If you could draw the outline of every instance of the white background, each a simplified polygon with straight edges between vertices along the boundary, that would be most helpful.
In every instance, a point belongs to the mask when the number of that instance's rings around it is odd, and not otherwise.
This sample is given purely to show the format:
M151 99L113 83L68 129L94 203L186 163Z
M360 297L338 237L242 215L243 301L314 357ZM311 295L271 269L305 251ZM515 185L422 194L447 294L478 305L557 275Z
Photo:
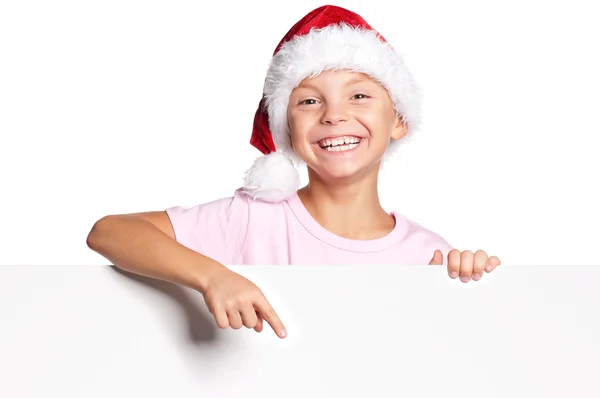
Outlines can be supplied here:
M201 2L197 1L57 1L5 1L0 4L0 190L0 264L107 264L106 260L86 247L86 236L95 221L107 214L164 209L173 205L190 206L231 195L242 183L243 174L261 153L249 144L253 116L261 96L267 65L278 42L297 20L323 3L316 1ZM424 128L381 175L381 198L386 209L397 211L438 233L460 250L484 249L507 264L598 264L598 172L600 64L597 42L600 32L592 1L377 1L335 2L360 14L400 52L424 91Z
M424 91L424 130L381 175L381 195L384 205L439 233L456 247L497 254L505 265L479 282L466 284L450 280L440 267L242 267L234 269L260 284L288 327L290 338L278 341L268 328L259 336L250 331L216 331L199 294L165 283L120 273L84 244L94 221L108 214L164 209L176 204L190 206L230 195L241 183L244 172L259 154L248 142L268 62L278 41L299 18L323 3L309 0L293 2L57 1L1 1L0 7L0 250L0 366L0 397L151 397L358 396L565 397L598 397L598 340L599 267L575 266L598 264L598 159L600 64L596 39L600 34L593 1L544 2L538 1L348 1L335 3L360 13L400 51Z

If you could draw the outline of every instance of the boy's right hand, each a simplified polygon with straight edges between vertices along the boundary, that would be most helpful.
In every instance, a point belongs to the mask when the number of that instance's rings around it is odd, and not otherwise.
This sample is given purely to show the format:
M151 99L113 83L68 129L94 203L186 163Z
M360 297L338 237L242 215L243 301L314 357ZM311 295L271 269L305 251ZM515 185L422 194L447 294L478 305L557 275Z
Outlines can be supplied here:
M223 267L213 271L208 279L205 287L202 292L208 309L212 313L219 328L225 329L229 326L234 329L239 329L243 326L254 329L258 332L262 331L264 319L280 338L285 338L287 333L282 322L260 289L251 281L223 266Z

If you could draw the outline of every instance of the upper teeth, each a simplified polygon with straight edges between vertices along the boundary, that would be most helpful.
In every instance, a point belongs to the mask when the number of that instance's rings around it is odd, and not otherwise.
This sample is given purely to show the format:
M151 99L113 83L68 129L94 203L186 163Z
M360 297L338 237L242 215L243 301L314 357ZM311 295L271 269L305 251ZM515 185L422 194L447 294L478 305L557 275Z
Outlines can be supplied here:
M321 147L335 146L351 144L355 144L360 142L360 138L351 136L342 136L344 137L340 137L333 139L325 139L320 141L319 143Z

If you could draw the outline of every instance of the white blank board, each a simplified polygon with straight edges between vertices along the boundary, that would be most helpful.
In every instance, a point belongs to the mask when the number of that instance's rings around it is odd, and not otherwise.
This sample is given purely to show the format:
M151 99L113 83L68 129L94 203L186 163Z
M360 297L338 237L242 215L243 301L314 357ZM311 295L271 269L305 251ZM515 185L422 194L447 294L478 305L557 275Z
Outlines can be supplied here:
M551 397L599 397L600 349L599 295L600 266L502 266L478 282L463 283L449 278L441 266L237 266L231 268L257 283L281 317L290 335L284 340L277 338L267 324L261 334L249 329L218 330L199 293L173 284L126 273L110 266L12 266L0 267L0 397L212 397Z

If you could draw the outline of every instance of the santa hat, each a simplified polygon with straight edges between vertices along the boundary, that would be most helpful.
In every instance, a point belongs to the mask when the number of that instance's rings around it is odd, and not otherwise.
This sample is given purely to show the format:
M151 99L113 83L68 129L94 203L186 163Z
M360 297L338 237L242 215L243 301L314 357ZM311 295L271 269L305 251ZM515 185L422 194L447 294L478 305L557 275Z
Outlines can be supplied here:
M276 48L268 70L263 90L263 96L256 111L250 143L264 154L254 162L253 166L247 171L242 192L255 199L270 202L277 202L294 195L299 188L300 180L297 168L303 163L292 148L287 117L287 110L290 94L305 78L316 76L324 70L347 70L364 73L380 83L388 90L398 116L408 124L408 130L404 141L410 138L420 124L420 91L402 60L389 43L358 14L340 7L327 5L311 11L291 28ZM384 157L395 150L402 140L392 140Z

